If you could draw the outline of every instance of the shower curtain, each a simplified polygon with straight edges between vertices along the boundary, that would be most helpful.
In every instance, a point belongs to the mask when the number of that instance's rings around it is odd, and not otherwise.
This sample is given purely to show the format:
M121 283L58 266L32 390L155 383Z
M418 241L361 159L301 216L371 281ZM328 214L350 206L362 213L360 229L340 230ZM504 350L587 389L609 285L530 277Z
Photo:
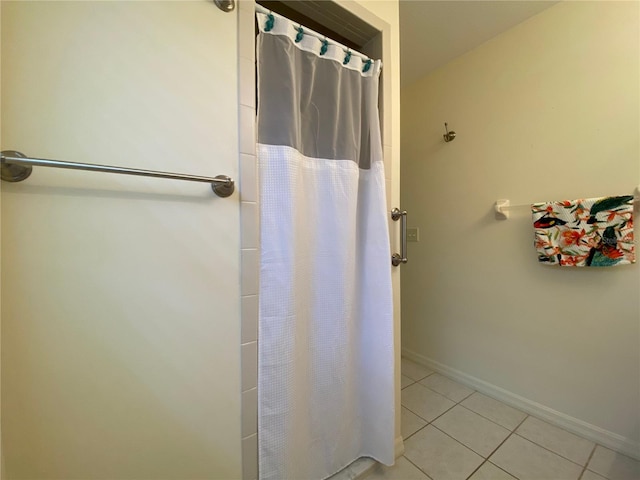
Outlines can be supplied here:
M391 266L380 128L377 105L380 61L368 62L308 34L284 18L257 14L260 31L257 42L258 76L258 159L259 163L261 240L258 398L259 478L264 479L324 479L345 467L358 458L366 455L390 466L394 461L394 404Z

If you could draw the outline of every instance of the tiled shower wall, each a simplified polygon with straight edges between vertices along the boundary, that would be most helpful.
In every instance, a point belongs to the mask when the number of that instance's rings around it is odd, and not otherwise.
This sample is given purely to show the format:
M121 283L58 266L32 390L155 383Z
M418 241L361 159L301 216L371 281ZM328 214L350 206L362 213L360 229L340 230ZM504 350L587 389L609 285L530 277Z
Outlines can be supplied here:
M241 206L241 330L242 380L242 460L243 480L257 480L258 465L257 422L257 353L259 241L258 176L255 145L256 90L255 79L254 3L250 0L239 0L238 8L239 102L240 196Z

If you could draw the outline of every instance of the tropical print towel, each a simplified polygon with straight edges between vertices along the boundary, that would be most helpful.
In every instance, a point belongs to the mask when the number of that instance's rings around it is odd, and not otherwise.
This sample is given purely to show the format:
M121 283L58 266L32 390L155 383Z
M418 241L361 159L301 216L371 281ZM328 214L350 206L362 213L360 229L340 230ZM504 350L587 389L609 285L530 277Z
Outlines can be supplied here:
M535 233L535 245L540 263L557 264L563 266L610 266L635 263L633 227L633 209L634 197L630 195L533 204L532 211Z

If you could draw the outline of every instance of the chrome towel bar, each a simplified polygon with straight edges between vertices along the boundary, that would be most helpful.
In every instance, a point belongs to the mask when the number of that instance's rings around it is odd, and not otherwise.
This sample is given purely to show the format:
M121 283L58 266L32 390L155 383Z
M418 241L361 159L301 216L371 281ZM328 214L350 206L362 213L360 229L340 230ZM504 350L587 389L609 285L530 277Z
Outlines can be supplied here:
M229 197L234 191L234 180L226 175L219 175L215 177L209 177L129 168L112 166L72 162L57 160L34 158L30 158L19 152L10 150L0 151L1 175L1 180L11 182L19 182L28 178L32 170L32 166L39 166L81 170L122 174L160 178L209 183L215 194L221 197Z

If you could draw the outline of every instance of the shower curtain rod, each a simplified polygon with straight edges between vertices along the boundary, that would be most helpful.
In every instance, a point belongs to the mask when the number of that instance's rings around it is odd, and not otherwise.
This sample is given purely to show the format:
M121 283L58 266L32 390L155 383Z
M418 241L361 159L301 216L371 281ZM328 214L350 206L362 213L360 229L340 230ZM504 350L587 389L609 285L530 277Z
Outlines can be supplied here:
M298 24L304 31L304 35L310 35L322 41L326 41L330 44L340 47L345 53L349 53L353 56L357 56L364 60L373 60L370 57L352 49L340 43L302 25ZM278 14L255 2L255 11L266 15L270 14L277 18L284 19L290 22L295 23L282 15Z

